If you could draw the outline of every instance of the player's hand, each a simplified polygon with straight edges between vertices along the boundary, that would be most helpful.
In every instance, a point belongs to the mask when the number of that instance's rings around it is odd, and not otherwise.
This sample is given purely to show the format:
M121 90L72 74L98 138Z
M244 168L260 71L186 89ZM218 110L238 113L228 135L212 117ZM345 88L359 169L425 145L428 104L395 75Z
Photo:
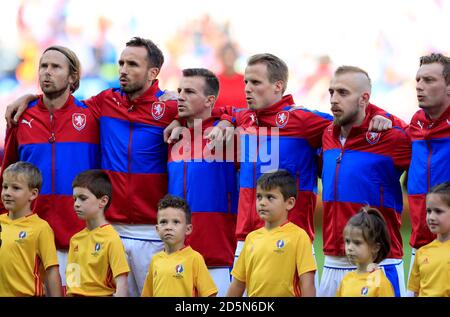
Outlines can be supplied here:
M370 131L379 132L390 130L392 127L392 121L380 115L375 115L370 122L368 130Z
M213 147L217 146L221 144L225 141L227 143L231 141L234 135L234 129L233 125L229 122L225 120L222 120L214 127L212 129L204 138L210 141L209 146Z
M28 103L37 99L38 95L28 94L17 99L8 105L7 106L5 113L5 119L7 123L8 128L18 123L20 117L26 109L28 105Z
M169 144L176 142L180 137L182 133L183 128L178 120L173 120L164 130L163 134L164 138L164 142L168 143Z

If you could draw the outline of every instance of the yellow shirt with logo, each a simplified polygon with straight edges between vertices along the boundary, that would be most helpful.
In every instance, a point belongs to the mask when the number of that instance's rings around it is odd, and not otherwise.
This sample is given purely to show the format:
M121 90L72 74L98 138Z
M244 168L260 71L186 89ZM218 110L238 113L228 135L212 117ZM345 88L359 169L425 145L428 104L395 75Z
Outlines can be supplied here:
M392 285L385 275L382 269L376 269L374 272L360 273L354 271L350 272L345 275L340 284L336 294L337 297L394 297L395 295Z
M304 230L292 223L288 222L287 223L269 231L264 227L254 231L249 234L246 239L241 253L232 271L232 275L238 280L246 284L247 293L249 297L284 297L301 296L300 291L299 278L302 274L316 270L316 266L312 250L312 245L308 236Z
M43 281L44 283L45 270L52 266L58 265L58 261L57 257L53 231L47 222L35 214L11 220L7 213L0 216L0 221L2 228L2 244L0 248L0 296L43 296L44 292Z
M141 295L143 297L207 297L217 293L217 288L209 272L201 254L194 250L189 245L171 254L162 251L154 255L151 261Z
M416 293L420 296L443 297L450 297L450 239L443 243L438 240L435 240L430 243L418 249L416 253L413 266L411 271L408 285L408 289Z
M96 228L92 230L84 229L76 234L71 238L66 270L67 295L92 296L111 296L116 292L115 278L120 275L130 271L127 261L123 244L118 234L110 224L107 224Z

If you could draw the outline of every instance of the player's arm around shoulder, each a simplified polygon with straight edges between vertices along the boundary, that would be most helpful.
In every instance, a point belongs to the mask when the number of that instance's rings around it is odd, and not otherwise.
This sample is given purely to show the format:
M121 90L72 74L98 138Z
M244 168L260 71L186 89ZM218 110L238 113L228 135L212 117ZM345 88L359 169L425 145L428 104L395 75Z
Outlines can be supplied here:
M411 160L412 154L412 145L411 140L407 133L403 128L395 126L392 131L395 135L395 141L393 145L393 154L394 164L402 170L406 170L409 166Z

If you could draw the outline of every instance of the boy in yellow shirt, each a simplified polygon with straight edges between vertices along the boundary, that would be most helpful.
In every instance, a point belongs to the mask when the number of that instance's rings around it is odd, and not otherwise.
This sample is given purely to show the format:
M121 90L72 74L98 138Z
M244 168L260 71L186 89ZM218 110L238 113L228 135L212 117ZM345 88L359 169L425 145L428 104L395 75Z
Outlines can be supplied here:
M209 272L202 255L189 246L185 246L185 237L192 232L191 215L190 209L186 201L182 198L170 195L166 195L158 204L157 222L156 229L164 244L164 250L154 255L151 260L141 296L144 297L203 297L216 296L218 290Z
M430 243L418 249L414 261L409 280L408 289L414 292L414 296L450 297L450 182L445 182L432 188L430 193L426 196L426 218L427 224L431 232L437 235L436 239Z
M62 289L53 231L47 222L31 211L31 204L37 197L42 184L42 176L39 170L33 164L20 161L9 166L4 170L3 177L1 199L8 213L0 215L0 224L2 228L2 242L0 250L0 296L62 296ZM46 288L46 294L44 290L44 280Z
M105 219L105 213L110 205L112 194L112 185L107 173L101 170L88 170L77 175L72 184L74 201L74 208L78 218L86 220L86 228L71 237L66 272L67 295L72 296L127 296L128 285L127 280L129 269L124 248L121 239L115 230Z
M283 297L302 296L306 297L315 296L314 275L316 270L316 266L312 250L312 245L308 235L303 229L288 221L288 213L295 205L297 190L295 178L287 170L279 170L275 172L263 174L257 181L256 206L259 217L265 222L265 226L252 232L247 236L241 253L232 271L233 280L226 296L233 297L242 296L246 289L248 297Z

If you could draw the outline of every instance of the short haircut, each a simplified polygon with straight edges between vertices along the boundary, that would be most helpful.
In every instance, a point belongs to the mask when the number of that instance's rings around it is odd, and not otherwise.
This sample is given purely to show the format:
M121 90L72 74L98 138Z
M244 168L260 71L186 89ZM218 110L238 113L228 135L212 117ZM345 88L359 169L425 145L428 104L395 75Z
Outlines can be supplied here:
M444 78L447 85L450 85L450 57L444 56L443 54L439 53L432 53L429 55L427 55L420 57L420 66L427 64L438 63L442 65L443 67L443 72L442 74Z
M144 47L147 51L147 55L150 68L151 67L157 67L155 68L161 69L162 66L164 62L164 56L162 52L155 43L150 40L139 37L134 37L126 43L127 48L128 47Z
M34 164L28 162L20 161L10 165L3 171L3 175L7 175L17 177L20 175L24 177L30 190L35 188L41 191L42 181L42 175L40 171Z
M191 224L191 211L187 201L180 197L167 194L160 200L157 207L158 211L168 208L172 208L181 210L185 213L186 221L187 224Z
M111 203L112 199L112 184L110 179L108 175L105 171L98 169L92 169L80 173L76 176L72 183L72 188L79 187L88 189L98 200L104 196L108 196L109 200L104 209L105 212L109 207Z
M450 207L450 182L448 181L434 186L430 191L429 193L432 194L439 194L442 200Z
M204 93L206 96L213 95L217 98L219 91L219 82L217 77L214 73L207 69L203 68L187 68L189 69L184 69L182 72L184 77L202 77L204 80L205 84Z
M74 83L71 84L70 89L71 93L75 92L79 87L80 83L81 73L81 64L77 56L73 51L66 47L54 45L47 48L43 53L43 54L48 51L53 50L57 51L64 55L67 58L69 66L69 74L75 78Z
M379 263L387 257L390 251L391 246L391 241L387 226L383 216L377 209L367 206L360 209L358 213L350 218L345 227L344 232L348 227L360 229L365 240L370 246L379 245L379 250L374 260L375 263Z
M282 94L286 90L288 79L288 68L285 62L276 56L272 54L268 53L261 54L257 54L252 56L248 59L247 65L250 66L257 64L265 64L267 68L269 82L274 83L277 81L282 81L284 84Z
M337 68L334 73L334 76L336 76L348 73L358 73L362 74L367 78L370 89L372 88L371 78L370 77L366 71L356 66L342 65Z
M262 174L259 178L257 182L257 186L266 191L272 190L278 188L282 194L285 201L291 197L297 198L297 189L296 180L289 171L281 169L276 171Z

